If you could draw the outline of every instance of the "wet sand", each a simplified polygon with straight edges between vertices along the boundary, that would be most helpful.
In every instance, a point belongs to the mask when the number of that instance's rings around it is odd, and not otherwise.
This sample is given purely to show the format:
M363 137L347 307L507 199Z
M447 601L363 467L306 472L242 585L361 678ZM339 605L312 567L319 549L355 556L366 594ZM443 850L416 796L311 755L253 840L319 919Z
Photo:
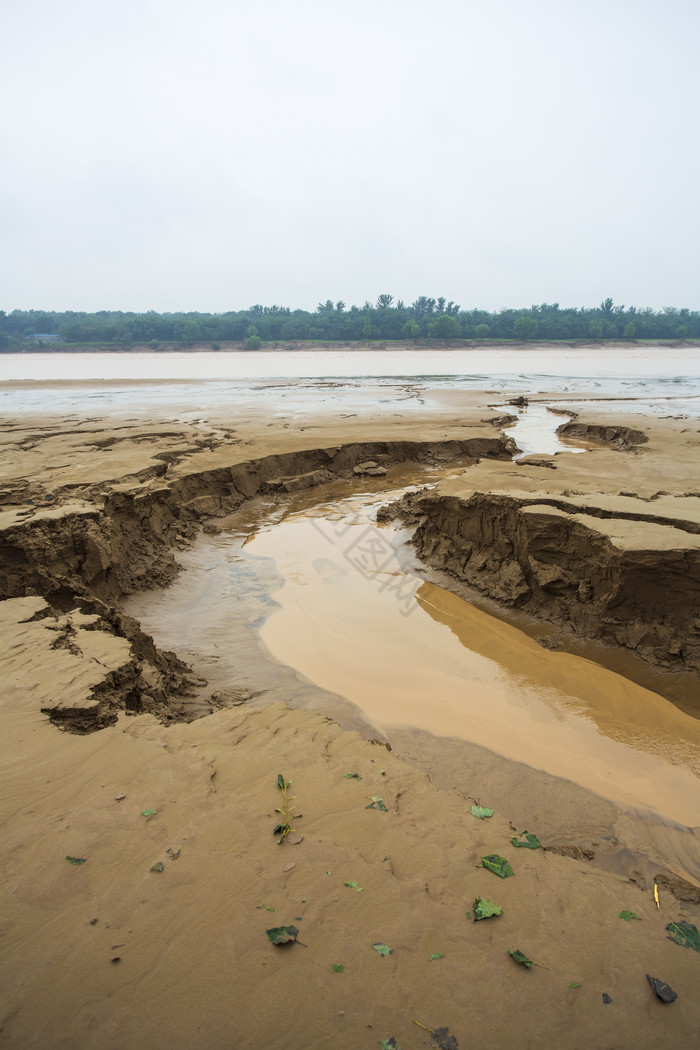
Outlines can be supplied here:
M96 681L111 687L132 659L129 641L72 612L63 623L43 615L40 601L11 598L1 604L4 638L0 817L5 845L2 867L2 1036L7 1047L242 1047L375 1046L393 1035L402 1047L430 1045L429 1027L448 1026L461 1045L654 1047L692 1045L700 1022L696 954L669 941L664 926L673 921L700 922L700 906L660 883L660 911L631 857L628 876L604 871L583 859L512 847L512 834L538 830L538 813L521 814L529 791L521 766L492 758L475 746L458 788L319 714L278 704L220 710L188 724L163 725L151 714L121 714L116 723L82 737L58 731L41 712L63 694L69 704L89 703ZM148 493L255 457L357 441L492 436L490 398L476 394L417 409L405 420L397 407L368 406L345 420L333 409L300 416L260 408L237 418L234 405L193 422L117 417L17 420L1 428L0 469L4 502L0 522L5 531L59 520L61 513L97 513L107 494ZM592 455L556 456L556 470L483 460L466 473L461 487L547 493L578 489L582 498L621 507L655 498L656 511L688 521L698 518L697 421L620 417L616 421L646 429L650 442L639 455L600 447ZM608 807L588 813L563 782L550 777L552 803L560 806L562 823L579 823L583 840ZM298 843L275 844L278 773L293 781ZM509 858L516 877L503 881L477 864L493 851ZM503 907L502 915L476 924L465 916L481 894ZM302 944L274 948L264 930L295 923ZM671 983L679 1000L665 1007L653 997L645 973ZM449 614L451 598L427 589L436 628ZM472 801L488 806L497 781L502 802L488 821L471 816ZM523 951L540 966L527 971L507 956L510 948ZM445 771L460 769L460 758L445 745ZM419 739L406 727L400 733L406 755ZM394 952L382 959L371 946L382 941ZM388 809L365 808L380 794ZM618 917L623 909L641 916L627 923Z

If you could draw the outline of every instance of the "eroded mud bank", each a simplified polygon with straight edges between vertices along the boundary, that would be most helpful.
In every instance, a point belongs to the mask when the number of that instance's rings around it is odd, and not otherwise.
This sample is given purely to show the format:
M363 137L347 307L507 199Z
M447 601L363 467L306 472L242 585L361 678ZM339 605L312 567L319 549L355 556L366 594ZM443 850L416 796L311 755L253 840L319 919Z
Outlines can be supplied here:
M518 608L584 636L631 649L653 665L700 673L700 540L695 521L669 520L652 513L608 511L569 499L515 496L477 492L463 498L426 491L411 493L382 510L384 520L397 518L414 527L413 542L420 557L430 565L444 571L503 605Z
M84 653L75 625L66 613L77 605L91 620L80 629L108 632L130 643L124 660L107 671L99 683L90 685L82 701L46 700L43 708L57 724L77 732L87 732L113 722L120 710L153 712L164 720L186 720L205 712L192 700L201 684L173 653L159 651L135 620L119 612L115 604L125 593L169 584L179 570L174 553L188 544L200 529L217 529L215 522L259 494L296 491L343 477L384 474L396 464L468 464L479 458L510 459L512 441L496 436L439 442L364 442L264 457L212 470L191 474L145 492L129 490L108 492L101 506L77 500L59 507L36 509L29 519L0 530L0 598L36 596L46 599L24 617L26 623L50 618L56 636L52 645L72 651L76 659Z

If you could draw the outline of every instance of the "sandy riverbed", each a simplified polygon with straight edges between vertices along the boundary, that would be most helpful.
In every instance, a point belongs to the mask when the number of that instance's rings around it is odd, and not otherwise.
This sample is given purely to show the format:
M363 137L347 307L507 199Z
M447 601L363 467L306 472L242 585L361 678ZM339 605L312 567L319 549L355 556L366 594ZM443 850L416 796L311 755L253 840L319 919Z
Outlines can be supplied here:
M700 1022L699 955L668 940L665 926L682 919L700 925L700 906L690 889L660 881L660 911L653 902L653 880L639 876L632 856L628 873L604 871L584 859L512 847L513 834L538 830L538 813L523 816L522 798L509 812L507 790L493 817L482 821L470 814L473 802L488 806L498 766L475 757L455 785L453 757L446 781L313 711L229 706L192 722L162 723L168 698L141 714L122 688L123 710L106 728L80 736L57 730L41 708L87 709L132 674L166 692L167 674L90 612L74 613L67 606L69 549L59 548L50 559L46 539L68 519L100 530L105 497L117 508L148 505L154 529L154 494L168 488L190 501L206 499L191 479L269 457L359 443L491 440L500 432L489 422L502 396L442 392L428 404L364 401L341 418L337 403L284 410L262 390L256 406L221 405L183 423L176 410L151 419L127 405L106 415L6 420L0 428L0 525L4 533L2 748L2 1037L10 1047L219 1048L373 1047L393 1036L403 1049L431 1045L427 1028L449 1027L461 1047L496 1041L503 1047L584 1046L654 1047L692 1045ZM577 405L583 421L643 430L649 442L624 452L599 442L591 453L520 462L483 458L445 493L467 498L473 491L550 496L604 509L621 545L634 546L647 525L667 530L657 544L693 550L700 518L697 418L659 419L627 408ZM59 617L46 617L43 601L18 594L30 555L43 558L35 579L63 579ZM280 773L293 782L296 842L275 842ZM548 798L567 807L587 840L589 827L565 783L551 782ZM95 539L83 562L107 591L111 568L97 566L107 556ZM490 852L507 856L516 875L504 881L477 865ZM503 914L476 924L466 917L478 895L502 905ZM265 929L291 923L303 943L274 948ZM663 1006L651 992L645 973L668 981L679 997ZM518 948L540 965L529 970L512 962L507 950ZM22 536L34 530L44 546L22 547ZM191 541L181 520L171 545ZM375 942L392 946L388 958L372 949ZM365 808L379 795L388 809ZM634 911L640 919L619 919L622 910Z

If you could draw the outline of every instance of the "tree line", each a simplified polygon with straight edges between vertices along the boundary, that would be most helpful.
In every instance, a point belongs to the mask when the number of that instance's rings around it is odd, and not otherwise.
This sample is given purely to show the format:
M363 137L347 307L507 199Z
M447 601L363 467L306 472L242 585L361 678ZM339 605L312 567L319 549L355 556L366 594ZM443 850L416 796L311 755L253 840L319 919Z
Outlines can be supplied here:
M187 347L208 342L215 350L222 342L242 342L250 349L257 349L264 342L410 340L529 340L700 339L700 312L667 307L659 311L616 305L610 297L594 308L562 308L558 303L534 305L528 309L466 310L446 299L421 296L409 305L384 293L373 303L347 307L343 301L323 301L312 311L276 306L255 305L247 309L214 314L197 312L175 313L104 311L93 312L22 310L0 311L0 349L10 350L33 346L48 349L58 341L69 344L112 345L117 349L146 344L155 349L165 344ZM42 336L54 337L42 342Z

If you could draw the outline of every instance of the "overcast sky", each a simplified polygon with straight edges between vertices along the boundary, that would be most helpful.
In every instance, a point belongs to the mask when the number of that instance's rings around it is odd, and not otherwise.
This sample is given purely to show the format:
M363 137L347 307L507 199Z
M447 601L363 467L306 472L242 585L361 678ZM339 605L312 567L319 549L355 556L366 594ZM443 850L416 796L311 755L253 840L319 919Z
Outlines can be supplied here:
M700 307L700 62L699 0L235 0L0 0L3 57L0 72L0 308L226 311L258 304L310 308L329 298L359 305L385 291L409 303L420 295L443 296L469 308L522 307L541 302L593 306L609 295L620 305Z

